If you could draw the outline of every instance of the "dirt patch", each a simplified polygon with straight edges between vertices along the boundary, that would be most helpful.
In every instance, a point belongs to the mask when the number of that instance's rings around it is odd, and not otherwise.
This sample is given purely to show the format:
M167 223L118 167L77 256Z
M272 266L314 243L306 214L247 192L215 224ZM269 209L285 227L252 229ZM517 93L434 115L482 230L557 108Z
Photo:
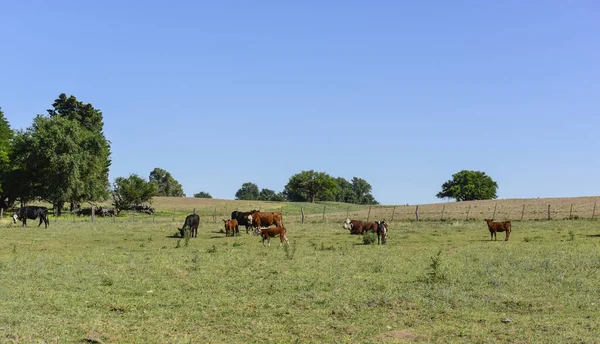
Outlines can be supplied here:
M398 343L402 343L425 340L425 338L423 335L417 334L408 330L398 330L394 331L391 331L379 334L375 338L375 342Z

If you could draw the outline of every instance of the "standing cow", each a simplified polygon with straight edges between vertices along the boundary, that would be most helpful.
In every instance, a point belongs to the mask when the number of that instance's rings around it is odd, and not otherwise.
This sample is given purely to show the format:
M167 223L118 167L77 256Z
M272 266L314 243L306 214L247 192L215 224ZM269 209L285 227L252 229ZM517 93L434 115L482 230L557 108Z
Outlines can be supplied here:
M239 228L237 220L234 219L232 220L223 219L225 229L226 237L232 236L239 235Z
M253 210L249 212L232 211L231 215L231 219L233 220L237 220L239 226L245 226L246 230L246 233L249 234L248 230L252 223L248 223L248 221L247 216L255 213L259 211L257 210Z
M40 221L38 227L41 227L42 221L45 225L45 228L47 228L49 224L48 215L48 210L46 207L36 206L27 206L19 209L16 214L13 215L13 222L16 224L18 220L22 221L24 227L26 224L26 220L29 219L35 220L38 217L40 217Z
M343 225L344 228L349 230L351 235L352 234L362 234L367 232L371 230L375 232L377 232L378 224L374 222L365 222L358 220L354 220L346 219Z
M261 227L269 227L273 225L277 227L283 227L282 220L282 214L279 212L257 212L247 216L248 223L252 225L255 229L255 233L259 234Z
M488 226L489 232L490 230L491 239L489 240L497 240L496 235L497 232L506 232L506 236L505 241L508 241L510 236L511 230L511 223L510 221L498 222L493 222L493 219L485 219L486 222Z
M181 236L183 239L185 232L188 228L191 232L191 237L197 237L198 228L200 221L200 217L196 214L191 214L186 217L183 227L179 229Z

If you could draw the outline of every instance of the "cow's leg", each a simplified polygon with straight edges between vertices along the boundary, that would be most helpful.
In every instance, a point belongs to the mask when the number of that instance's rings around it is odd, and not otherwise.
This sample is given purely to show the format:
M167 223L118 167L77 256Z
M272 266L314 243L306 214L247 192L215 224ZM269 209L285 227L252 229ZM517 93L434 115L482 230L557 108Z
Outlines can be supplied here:
M39 228L44 221L41 215L40 218L38 226Z
M509 239L510 234L510 230L508 228L506 231L506 237L505 241L508 241Z
M268 236L268 247L270 247L270 236Z
M26 226L26 222L27 218L25 216L22 220L23 224L23 228L24 227Z

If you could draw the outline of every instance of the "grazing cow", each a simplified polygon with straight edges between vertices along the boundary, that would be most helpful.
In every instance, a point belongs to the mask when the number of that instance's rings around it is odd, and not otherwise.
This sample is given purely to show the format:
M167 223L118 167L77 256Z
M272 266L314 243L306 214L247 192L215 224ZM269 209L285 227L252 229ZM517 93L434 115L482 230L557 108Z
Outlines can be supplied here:
M46 207L32 206L27 206L19 209L16 214L13 215L13 222L17 224L17 220L21 220L24 227L26 224L26 220L29 219L35 220L38 217L40 217L40 221L38 227L40 227L43 221L46 229L49 225L48 214L48 210Z
M506 232L506 236L505 241L508 241L510 236L511 228L511 223L510 221L498 222L493 222L493 219L484 219L487 223L489 231L490 231L491 239L497 240L496 235L497 232Z
M239 235L239 231L238 224L237 220L233 219L234 220L229 220L223 219L225 229L226 237L232 236Z
M191 231L191 237L197 237L198 228L200 221L200 220L199 216L195 214L191 214L186 217L184 224L182 228L178 228L180 232L182 239L184 236L185 230L188 229Z
M248 223L252 225L256 230L257 233L262 227L269 227L273 225L277 227L283 227L282 220L282 214L279 212L257 212L247 216Z
M362 234L367 232L370 230L377 232L378 225L374 222L362 222L364 221L346 219L343 225L344 228L349 230L351 235L352 234Z
M275 237L279 235L280 239L280 246L282 245L284 241L285 241L289 248L289 241L286 234L286 229L281 226L277 226L279 227L261 228L259 229L263 244L264 246L264 241L266 240L268 241L268 245L270 248L270 237Z
M258 212L258 210L253 210L249 212L232 211L231 217L232 221L233 219L237 220L239 226L243 226L242 225L246 227L246 233L249 234L248 231L250 225L251 227L251 223L248 223L248 221L247 216L252 214Z
M377 221L377 226L378 224L377 231L378 241L378 245L381 244L386 245L388 227L385 221ZM380 239L381 237L381 241L380 243Z

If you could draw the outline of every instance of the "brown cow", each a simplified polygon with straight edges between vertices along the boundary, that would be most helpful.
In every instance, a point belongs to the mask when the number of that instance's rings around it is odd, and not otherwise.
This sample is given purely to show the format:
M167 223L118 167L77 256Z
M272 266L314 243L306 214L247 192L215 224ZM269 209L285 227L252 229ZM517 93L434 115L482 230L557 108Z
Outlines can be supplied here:
M258 233L262 227L269 227L273 225L277 227L283 227L282 220L282 214L279 212L257 212L252 214L247 215L248 223L252 225L256 229L254 233Z
M364 221L346 219L343 225L344 228L350 230L350 234L362 234L367 232L370 230L374 230L372 231L377 232L378 225L374 222L362 222Z
M233 219L234 220L229 220L223 219L225 229L226 237L232 236L239 235L239 231L238 224L237 220Z
M281 227L277 226L279 227L261 228L259 229L263 244L264 245L265 238L268 242L268 246L270 247L270 237L275 237L279 235L280 239L280 246L284 243L284 239L289 248L289 242L286 233L286 228L281 226Z
M506 237L505 241L508 241L510 236L511 228L511 223L510 221L498 222L493 222L493 219L485 219L485 222L486 221L491 235L491 239L497 240L496 235L497 232L506 232Z

